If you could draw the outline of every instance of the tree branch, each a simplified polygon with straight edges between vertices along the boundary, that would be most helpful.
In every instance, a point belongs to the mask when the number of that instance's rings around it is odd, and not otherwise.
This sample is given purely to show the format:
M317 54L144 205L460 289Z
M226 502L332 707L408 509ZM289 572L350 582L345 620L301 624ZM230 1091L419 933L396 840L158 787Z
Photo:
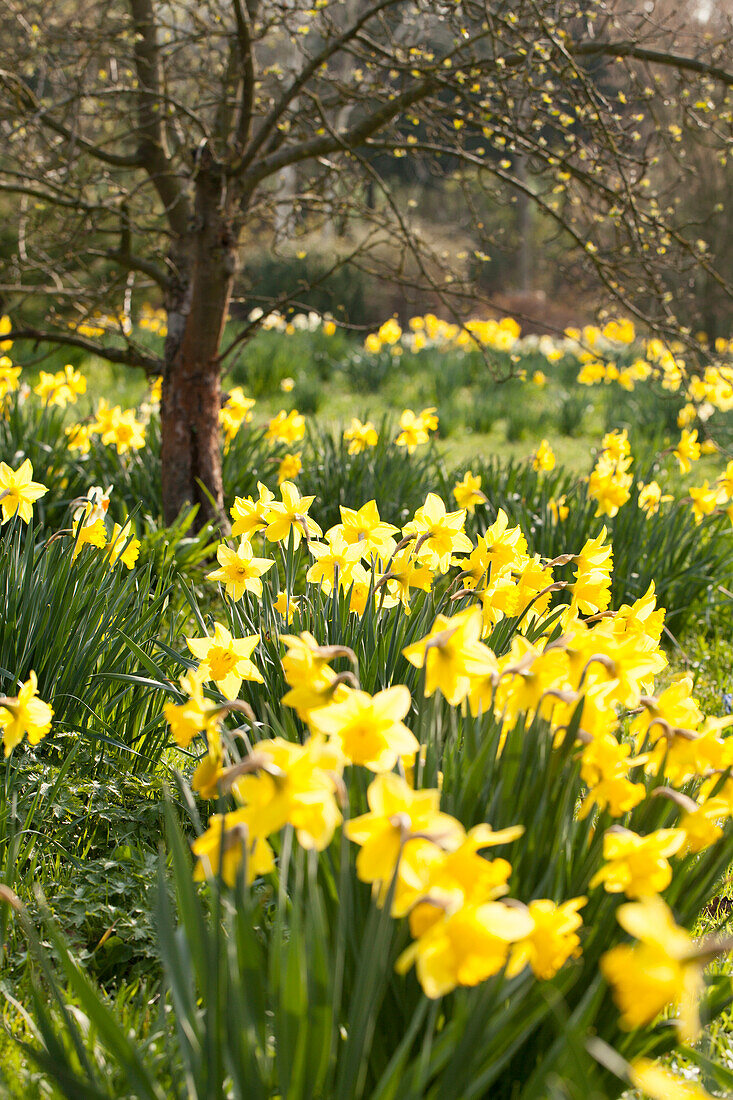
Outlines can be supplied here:
M245 147L250 135L254 102L254 92L255 78L253 48L251 37L248 14L245 9L241 0L233 0L237 29L237 39L241 64L243 72L241 97L235 135L235 147L238 152Z
M128 250L121 248L117 250L89 250L89 254L98 256L109 260L117 264L127 271L136 271L147 275L164 290L169 288L173 281L169 275L153 261L140 256Z
M129 0L134 30L134 59L140 87L138 97L138 116L140 132L140 162L147 172L160 197L171 229L177 236L183 236L189 224L191 211L182 181L172 168L166 140L162 102L160 65L156 23L151 0Z
M31 89L19 75L5 70L0 70L0 84L12 95L19 106L33 115L35 119L56 133L74 143L91 156L110 166L126 168L138 168L142 166L139 154L127 155L110 153L75 133L62 123L57 120L41 104Z
M5 182L0 182L0 192L26 195L39 201L80 212L90 213L108 211L109 208L101 204L88 204L79 199L60 196L44 190L38 190L30 186Z
M577 56L610 55L621 57L629 57L685 71L695 72L709 77L729 86L733 86L733 71L729 71L696 58L687 57L669 52L650 49L628 41L626 42L589 42L568 46L568 53Z
M9 340L29 339L40 343L76 347L111 362L142 369L150 376L156 376L162 373L163 360L145 353L129 346L125 348L118 348L110 346L103 347L96 344L91 340L75 334L55 331L46 331L29 327L13 329L3 337Z
M439 85L440 79L438 74L427 77L402 94L395 97L352 127L334 135L324 134L279 151L263 158L245 174L250 187L291 164L315 157L356 147L395 118L406 108L425 98Z
M365 11L362 16L345 31L322 49L319 53L315 54L272 106L253 139L239 160L232 165L229 171L232 175L242 174L247 169L275 129L277 123L288 106L297 96L311 78L329 59L358 34L364 25L382 11L404 2L404 0L380 0Z

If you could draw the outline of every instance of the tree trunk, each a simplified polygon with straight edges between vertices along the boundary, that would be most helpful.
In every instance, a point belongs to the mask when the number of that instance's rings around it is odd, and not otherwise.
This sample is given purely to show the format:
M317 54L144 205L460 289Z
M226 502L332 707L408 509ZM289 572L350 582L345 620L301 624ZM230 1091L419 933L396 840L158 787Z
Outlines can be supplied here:
M178 242L172 264L179 277L167 303L168 324L161 408L162 501L165 522L171 524L184 506L199 505L196 522L198 528L210 519L227 529L223 497L219 418L221 398L219 353L237 266L237 235L226 216L222 176L204 148L196 183L196 221L187 240Z

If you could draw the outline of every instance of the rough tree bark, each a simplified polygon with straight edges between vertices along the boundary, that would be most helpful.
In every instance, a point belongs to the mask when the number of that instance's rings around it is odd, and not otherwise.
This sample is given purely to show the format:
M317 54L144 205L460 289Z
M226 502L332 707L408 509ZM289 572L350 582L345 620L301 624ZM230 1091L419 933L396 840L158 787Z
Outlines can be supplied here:
M225 528L227 522L223 502L219 417L221 398L219 351L238 264L238 231L228 211L225 178L206 147L200 152L196 185L195 217L190 235L177 243L172 261L178 273L167 299L168 325L161 403L162 469L162 496L165 522L171 523L186 504L199 504L197 524L213 519Z

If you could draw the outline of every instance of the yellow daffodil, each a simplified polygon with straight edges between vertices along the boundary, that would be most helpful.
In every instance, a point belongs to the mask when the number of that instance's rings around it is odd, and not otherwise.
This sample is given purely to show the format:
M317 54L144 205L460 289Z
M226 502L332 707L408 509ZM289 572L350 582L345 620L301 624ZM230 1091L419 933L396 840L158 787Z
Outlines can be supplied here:
M41 370L39 373L39 382L33 387L33 391L47 406L57 406L62 408L66 406L66 392L62 376L61 380L57 374Z
M725 470L718 477L717 481L721 494L722 500L733 500L733 459L727 463Z
M692 1043L700 1031L697 1004L702 986L702 963L695 951L694 942L685 930L677 925L669 908L659 896L655 895L640 902L623 904L615 913L621 926L639 942L632 945L618 944L603 955L600 962L601 971L611 986L616 1003L621 1011L621 1026L630 1030L650 1025L665 1007L672 1005L680 1007L680 1034L685 1041Z
M685 1078L678 1077L660 1065L645 1058L639 1058L632 1063L629 1070L630 1084L653 1100L714 1100L713 1096L698 1082Z
M606 368L603 361L592 359L584 364L577 376L577 382L582 385L590 386L604 381L606 377Z
M225 402L220 411L219 418L227 442L231 442L238 432L242 424L251 422L253 417L252 410L255 405L255 400L246 396L242 387L234 387L229 392Z
M439 811L440 791L432 789L414 791L400 776L386 771L375 778L367 789L368 812L345 823L344 830L347 838L361 847L356 862L357 875L361 881L374 884L378 897L378 903L383 905L403 850L412 843L411 838L418 836L420 842L426 841L448 850L459 846L465 835L462 825L453 818ZM396 886L395 904L399 901L400 880ZM404 887L411 889L411 879L404 883Z
M678 461L681 473L685 474L690 472L692 462L697 461L700 457L701 450L698 441L698 432L696 429L692 431L686 429L682 431L680 440L673 452Z
M452 554L471 552L473 548L470 540L463 530L467 513L462 510L448 513L442 499L434 493L429 493L424 504L417 509L413 520L406 524L402 531L405 536L413 535L421 544L415 552L419 559L427 564L430 569L444 573L450 568Z
M19 379L22 372L20 367L13 366L12 362L8 356L0 355L0 400L4 399L8 394L17 391L20 385ZM1 347L4 342L0 342L0 349Z
M518 566L516 579L508 570L499 573L487 588L483 594L483 609L484 619L488 622L498 621L502 616L519 617L522 630L544 615L549 606L553 577L551 568L542 562L538 554L526 559Z
M640 898L663 892L672 880L672 870L667 858L680 851L685 841L685 833L680 829L662 829L643 837L627 829L615 827L604 834L603 855L606 864L591 878L590 887L594 888L601 883L610 894L624 892L628 898Z
M577 931L583 923L578 911L588 902L586 897L577 897L558 905L550 899L540 899L530 902L527 908L533 923L532 931L527 936L513 944L509 963L507 967L507 977L513 977L528 965L539 980L550 980L560 970L567 960L580 954L580 940Z
M378 440L378 432L371 421L361 422L357 417L352 417L351 424L343 433L344 441L348 442L348 455L357 455L369 448L376 447Z
M396 548L395 535L399 533L398 528L381 520L376 502L372 499L357 510L351 509L344 506L340 506L341 523L337 528L333 528L327 533L339 529L345 542L350 545L358 544L362 558L369 559L376 555L385 560L393 554Z
M612 546L606 542L608 532L605 525L596 537L587 539L581 551L573 556L573 560L577 567L579 572L600 569L610 570L612 568L613 554Z
M75 401L77 397L86 393L87 387L86 378L70 364L66 364L63 369L59 374L63 376L64 382L69 395L66 400L70 402Z
M410 692L402 685L396 685L372 696L363 691L349 690L341 701L334 701L325 707L311 711L307 717L311 729L336 740L344 755L353 764L363 766L375 772L389 771L394 768L399 757L419 751L419 742L402 721L411 706Z
M572 691L569 657L562 647L550 647L543 651L535 647L522 636L515 636L508 653L502 657L497 666L497 685L494 704L497 715L502 715L508 724L513 724L521 713L526 713L529 719L538 712L548 719L557 700L554 692L564 693Z
M572 587L573 604L584 614L594 614L606 609L610 603L611 595L612 547L605 544L606 527L596 539L589 539L579 554L574 557L576 568L575 582Z
M439 420L436 407L426 407L417 416L427 432L437 431Z
M278 467L277 483L279 487L285 481L290 481L298 475L302 468L302 462L300 453L290 453L283 456Z
M688 427L694 422L697 417L697 408L695 404L689 402L683 406L677 416L677 425L680 429Z
M109 543L110 565L114 566L119 559L129 569L133 568L138 558L141 545L140 541L133 534L131 522L129 519L123 526L115 523Z
M312 737L303 746L277 738L258 743L251 762L257 765L256 773L246 774L234 783L233 791L237 799L245 808L242 817L252 836L268 836L289 824L295 828L298 841L303 847L320 851L327 847L341 818L335 796L344 763L343 758L336 744L326 744L320 737Z
M453 494L460 509L464 509L473 515L476 504L486 502L486 497L481 491L481 484L482 480L480 476L475 476L468 470L462 479L453 487Z
M331 647L321 647L309 632L303 632L300 636L282 635L281 640L288 648L281 661L285 678L291 689L282 699L283 704L294 708L299 717L306 721L311 710L325 706L334 696L334 691L340 692L335 698L342 698L346 689L336 681L336 675L329 665L329 661L340 654Z
M298 547L302 537L305 533L309 539L322 534L321 528L307 514L315 497L302 497L295 486L286 480L280 487L281 501L273 501L269 503L267 511L267 525L265 529L265 536L269 541L278 542L285 541L292 535L294 548Z
M499 509L496 520L478 540L469 557L460 561L464 577L464 585L468 588L475 588L482 584L484 588L490 576L494 578L508 568L519 572L527 558L527 542L519 527L509 527L507 514L503 509Z
M233 600L240 600L246 590L258 598L262 596L263 587L260 577L274 565L274 560L255 557L250 543L244 537L235 551L222 542L217 549L217 559L220 567L207 574L207 579L224 584L226 593Z
M293 619L295 612L301 597L289 596L286 592L281 591L273 602L273 607L276 612L286 618L286 625L290 625Z
M667 729L673 730L679 728L693 732L702 721L703 715L692 694L694 684L691 675L680 674L674 678L671 684L657 697L644 695L640 700L642 711L633 721L630 728L632 733L637 739L637 745L640 749L646 735L649 735L653 743L658 743ZM667 751L666 743L662 748L665 756Z
M655 479L645 484L643 483L638 483L638 501L639 507L649 518L658 512L660 505L670 501L674 498L669 494L663 494L660 485Z
M437 999L459 986L474 986L500 971L507 961L512 943L525 939L533 930L533 921L525 906L510 906L498 901L475 905L466 905L430 926L426 932L403 952L396 964L397 972L404 973L415 962L418 979L426 996Z
M609 460L615 463L619 463L630 455L630 447L627 428L620 431L614 430L605 434L602 440L601 450L605 453Z
M48 490L45 486L32 480L33 474L33 468L30 460L26 459L15 471L4 462L0 462L0 505L2 509L2 523L6 522L17 513L20 519L26 523L30 522L32 515L32 506L34 502L44 496Z
M405 409L401 415L399 423L400 431L395 441L397 446L406 448L411 455L418 446L427 442L429 438L429 433L421 416L416 416L412 409Z
M94 422L89 426L92 433L100 434L102 437L113 435L116 423L122 411L120 406L110 406L106 400L102 398L99 403Z
M84 546L93 546L99 549L104 549L107 544L107 534L104 519L100 517L91 519L91 523L82 518L73 523L73 531L74 545L72 553L72 561L76 560Z
M131 450L139 450L145 446L145 426L136 418L134 409L127 409L119 413L114 422L102 435L102 443L107 444L114 444L118 454L122 455Z
M222 880L230 887L234 885L239 868L246 857L246 871L245 880L249 885L258 877L269 873L274 867L274 854L267 840L261 836L250 837L247 821L247 811L239 809L223 815L217 813L211 816L207 830L192 843L192 850L198 861L193 872L194 880L201 881L205 878L215 878L221 873Z
M690 487L689 491L695 523L699 525L705 516L712 514L723 498L718 486L711 487L706 479L700 487Z
M91 442L91 426L79 423L71 426L65 429L65 434L67 438L67 446L69 450L78 450L81 454L85 454L89 453Z
M305 436L305 418L295 410L286 414L284 410L280 410L277 415L270 420L264 437L272 442L283 442L289 444L297 442Z
M385 566L386 571L382 575L379 582L382 588L386 588L389 598L400 601L406 614L410 615L410 590L414 588L423 591L430 591L433 583L433 572L416 558L408 546L394 555ZM384 600L384 606L389 606L388 598Z
M411 934L417 939L446 913L457 909L466 904L478 904L493 900L508 893L507 883L512 871L511 865L505 858L488 859L478 853L482 849L510 844L524 834L523 826L512 826L495 832L487 822L473 827L464 837L459 845L447 851L428 841L414 839L403 849L402 905L397 908L409 909L409 922ZM409 881L404 864L409 864L415 895L410 894Z
M86 392L86 380L72 365L68 364L61 370L53 374L43 371L39 371L39 382L34 388L34 392L48 405L53 405L64 408L69 404L75 403L78 397Z
M450 618L438 615L428 635L403 649L404 657L415 667L425 669L425 695L429 696L439 689L451 705L457 705L468 693L470 686L470 661L482 630L482 616L479 608L473 607L465 610Z
M609 812L612 817L618 817L643 801L646 796L646 789L643 783L632 783L627 776L631 763L631 746L618 741L612 733L601 729L595 732L590 743L584 748L581 759L581 777L588 786L589 792L580 810L580 818L586 817L594 805ZM599 693L587 692L583 703L582 720L584 727L591 724L593 697ZM598 711L606 717L605 725L615 725L615 712L602 707ZM600 698L605 702L604 694L601 690Z
M725 799L712 797L708 799L699 806L692 805L683 815L679 823L679 828L683 831L685 839L683 854L698 853L717 842L723 836L723 827L726 820L731 814L731 806Z
M547 439L542 439L533 456L532 465L534 470L540 472L548 472L555 468L556 460L555 455Z
M633 476L628 470L629 458L614 462L606 453L601 453L589 478L588 485L588 495L597 502L596 517L606 515L612 518L630 498L630 489L633 484Z
M229 630L217 621L213 637L193 638L186 639L190 651L201 663L199 667L204 678L214 681L227 699L235 700L244 680L264 683L262 675L249 658L260 640L260 634L255 634L239 639L234 639Z
M186 749L194 737L199 733L206 733L209 738L214 732L220 719L221 709L203 697L203 685L205 678L199 669L193 669L179 678L180 685L187 698L183 704L169 702L164 705L164 715L171 728L172 735L179 747Z
M566 502L567 499L565 494L561 494L558 498L551 497L547 503L548 510L554 524L557 524L566 520L571 512Z
M361 563L361 550L358 543L347 544L339 528L331 530L328 543L309 542L308 550L316 560L306 573L306 580L310 583L317 583L322 585L329 593L337 583L344 589L348 589L352 583L366 583L366 575Z
M256 502L250 497L244 498L236 497L230 513L234 522L232 526L232 536L240 536L249 539L257 532L263 530L267 526L270 504L274 499L274 495L263 483L258 483L259 498Z
M16 697L0 696L0 729L3 739L6 758L15 746L19 744L26 734L30 744L34 745L47 735L51 727L53 712L53 708L38 697L37 688L37 678L35 672L31 671L28 680L21 685Z
M378 331L377 336L380 344L396 345L402 337L402 330L396 318L390 318L381 325Z

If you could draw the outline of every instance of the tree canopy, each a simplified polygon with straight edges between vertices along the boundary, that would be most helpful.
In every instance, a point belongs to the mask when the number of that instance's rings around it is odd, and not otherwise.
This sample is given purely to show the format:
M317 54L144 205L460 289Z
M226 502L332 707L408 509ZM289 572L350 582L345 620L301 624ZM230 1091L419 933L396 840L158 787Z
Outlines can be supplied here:
M457 321L475 308L475 271L494 247L486 211L498 196L520 195L556 227L571 261L626 313L668 335L681 333L679 300L701 277L713 293L730 293L725 269L687 197L716 171L727 177L732 131L730 17L597 0L519 0L508 4L476 0L91 0L79 4L4 1L6 32L0 45L0 203L6 215L0 295L16 336L75 346L163 377L163 472L166 513L171 519L186 501L200 501L203 514L222 507L218 422L221 371L237 348L221 342L244 254L307 231L337 234L332 267L346 263L393 276L437 297ZM417 172L457 189L472 242L472 264L435 247L399 191L400 172ZM133 298L156 294L169 316L165 352L159 359L138 341L129 320ZM283 306L298 290L284 285L274 304Z

